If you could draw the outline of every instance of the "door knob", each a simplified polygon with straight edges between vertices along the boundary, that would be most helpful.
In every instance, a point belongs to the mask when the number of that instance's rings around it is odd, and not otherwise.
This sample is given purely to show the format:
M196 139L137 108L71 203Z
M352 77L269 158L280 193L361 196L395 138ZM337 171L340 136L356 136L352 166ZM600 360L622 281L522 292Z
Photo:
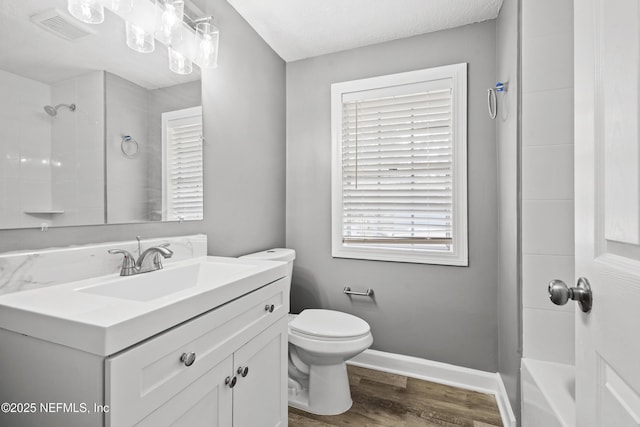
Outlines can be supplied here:
M550 300L557 305L563 305L567 303L569 299L577 301L582 311L586 313L591 310L593 302L591 288L588 280L584 277L579 277L576 287L569 288L563 280L555 279L549 283L548 290Z

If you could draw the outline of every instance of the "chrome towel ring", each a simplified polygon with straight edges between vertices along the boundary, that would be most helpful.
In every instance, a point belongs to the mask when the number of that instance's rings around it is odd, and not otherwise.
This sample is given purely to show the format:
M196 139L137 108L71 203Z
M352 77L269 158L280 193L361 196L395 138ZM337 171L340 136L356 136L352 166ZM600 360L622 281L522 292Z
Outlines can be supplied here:
M139 150L139 146L138 142L129 135L123 135L121 141L121 151L124 156L129 159L133 159L133 158L137 157Z
M494 88L489 88L487 91L487 104L489 112L491 119L495 119L497 115L498 105L497 96L497 92L507 92L507 83L497 82Z

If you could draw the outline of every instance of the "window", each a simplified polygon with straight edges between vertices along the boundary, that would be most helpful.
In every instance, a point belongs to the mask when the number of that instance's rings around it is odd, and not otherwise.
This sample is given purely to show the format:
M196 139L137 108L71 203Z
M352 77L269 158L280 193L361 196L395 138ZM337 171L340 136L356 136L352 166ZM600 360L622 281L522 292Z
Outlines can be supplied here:
M333 84L332 94L332 253L334 257L468 266L466 186L466 63L434 68Z
M203 146L202 107L194 107L186 109L162 113L163 165L163 220L203 220Z

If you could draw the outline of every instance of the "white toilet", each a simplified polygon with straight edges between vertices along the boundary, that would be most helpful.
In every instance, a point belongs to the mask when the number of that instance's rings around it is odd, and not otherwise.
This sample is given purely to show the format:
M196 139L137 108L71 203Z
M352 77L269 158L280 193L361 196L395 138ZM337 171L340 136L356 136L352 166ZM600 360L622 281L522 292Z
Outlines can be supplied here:
M346 361L367 349L372 344L373 340L369 325L364 320L349 314L332 310L316 309L306 309L298 315L289 314L289 359L288 363L289 381L289 405L305 411L321 415L335 415L347 411L352 404L346 367ZM244 256L255 258L289 262L289 281L296 252L291 249L272 249Z

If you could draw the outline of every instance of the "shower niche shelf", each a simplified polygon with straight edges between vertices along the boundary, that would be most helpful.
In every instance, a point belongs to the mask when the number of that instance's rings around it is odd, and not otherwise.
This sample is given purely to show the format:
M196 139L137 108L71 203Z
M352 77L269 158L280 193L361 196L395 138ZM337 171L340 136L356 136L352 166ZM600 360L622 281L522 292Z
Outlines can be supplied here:
M59 209L31 209L29 210L25 210L24 212L25 214L34 215L47 215L62 214L66 211Z

